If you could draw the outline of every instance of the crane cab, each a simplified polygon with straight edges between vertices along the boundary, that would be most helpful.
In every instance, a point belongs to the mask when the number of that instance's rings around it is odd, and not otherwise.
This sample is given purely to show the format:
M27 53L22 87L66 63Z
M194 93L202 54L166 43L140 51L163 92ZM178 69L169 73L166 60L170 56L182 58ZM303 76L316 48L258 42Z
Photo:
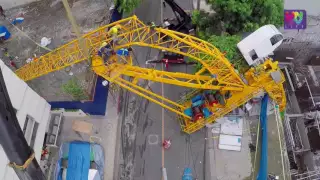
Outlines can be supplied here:
M268 57L268 55L272 54L275 49L280 46L283 40L283 36L277 28L273 25L266 25L261 27L252 33L237 44L237 46L240 51L247 62L249 66L256 66L263 63L264 62L264 58Z

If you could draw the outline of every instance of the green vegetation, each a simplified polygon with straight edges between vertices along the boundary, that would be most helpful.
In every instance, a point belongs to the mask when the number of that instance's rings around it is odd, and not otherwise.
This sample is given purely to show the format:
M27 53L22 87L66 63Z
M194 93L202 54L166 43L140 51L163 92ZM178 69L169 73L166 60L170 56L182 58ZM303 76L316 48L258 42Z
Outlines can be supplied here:
M249 67L243 58L241 54L237 48L237 43L241 41L241 36L237 35L230 35L226 33L222 32L221 27L218 23L214 23L218 21L217 20L214 15L201 11L194 11L192 15L192 19L193 23L197 26L197 36L202 39L203 39L212 44L225 54L226 58L230 61L239 72L245 72ZM202 64L195 64L195 71L202 69Z
M80 110L78 109L65 109L65 112L78 112Z
M192 24L196 25L197 31L197 36L203 39L205 39L210 36L214 34L218 34L217 35L221 33L221 28L220 23L217 23L218 21L214 15L203 11L200 11L196 10L192 12Z
M217 19L223 22L225 30L230 34L234 34L238 33L254 31L261 26L267 24L272 24L276 26L282 25L283 21L283 0L223 0L208 0L207 2L216 13L215 15Z
M77 79L75 78L70 79L67 83L63 84L61 88L63 92L68 94L71 95L74 100L79 100L77 101L84 100L85 100L89 98L88 96L82 88L79 83Z
M140 4L141 0L114 0L114 2L115 4L120 3L120 9L118 10L123 10L124 13L130 13Z
M208 42L212 44L225 54L226 58L230 61L230 63L234 65L234 66L238 71L242 73L248 70L249 67L245 60L243 58L236 45L241 39L241 37L237 35L229 35L225 34L220 36L214 35L210 36L208 40Z
M263 25L268 24L273 24L276 26L282 25L283 21L283 0L258 0L254 1L240 0L207 0L207 2L216 13L212 14L202 11L194 11L192 14L192 22L197 26L197 36L209 42L218 48L220 51L225 53L225 55L238 71L241 73L245 72L249 67L238 50L236 45L241 39L241 33L246 32L251 32ZM202 68L202 64L198 64L194 67L196 71Z

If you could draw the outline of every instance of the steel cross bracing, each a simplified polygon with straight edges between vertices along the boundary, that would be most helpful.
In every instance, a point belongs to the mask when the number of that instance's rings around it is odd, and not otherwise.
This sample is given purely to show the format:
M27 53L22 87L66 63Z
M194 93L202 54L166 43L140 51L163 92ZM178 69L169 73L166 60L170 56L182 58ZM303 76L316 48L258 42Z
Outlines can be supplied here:
M118 36L119 40L119 45L114 48L118 49L134 45L150 47L169 51L181 54L199 62L203 65L203 69L195 74L201 80L200 75L207 70L211 74L212 78L216 78L217 81L225 87L236 87L240 90L244 85L232 66L220 51L212 45L195 37L172 31L159 28L151 29L134 16L105 26L83 36L83 40L85 41L86 48L92 51L98 48L103 41L110 42L112 37L107 36L108 29L115 25L120 25L121 29ZM16 73L21 79L27 81L54 71L59 70L76 63L89 59L89 57L86 57L84 51L80 46L78 40L74 40L67 44L62 46L51 52L42 56L37 60L17 70ZM185 77L181 72L181 77L185 79ZM208 85L212 82L206 82L208 83L203 85Z
M252 69L245 74L245 79L250 82L245 84L233 67L220 51L212 45L195 37L170 30L148 27L135 16L112 23L100 28L83 36L80 42L85 42L86 49L82 49L77 39L45 55L21 68L16 71L17 75L22 79L26 81L53 72L82 61L91 60L92 68L95 73L114 83L143 97L159 105L178 114L182 130L187 133L192 133L218 118L225 115L246 102L253 97L265 90L280 106L280 110L285 104L285 96L282 84L285 77L281 76L281 82L275 82L271 77L271 73L278 70L277 63L268 61L259 68L261 69L265 66L270 66L269 70L261 70ZM111 56L105 64L100 56L95 55L97 50L101 45L103 41L112 44L114 50L136 46L141 46L155 48L180 54L190 58L202 64L203 68L194 74L168 72L134 66L131 56L125 57ZM232 95L226 102L225 106L208 107L213 115L205 119L203 118L195 122L191 120L192 118L184 114L184 110L191 106L191 97L206 89L218 90L222 92L230 91ZM195 89L195 91L183 97L181 102L175 102L152 92L138 83L140 79L148 80L186 87ZM112 37L107 33L109 29L116 25L120 26L116 44L111 43ZM90 51L91 57L85 57L85 50Z

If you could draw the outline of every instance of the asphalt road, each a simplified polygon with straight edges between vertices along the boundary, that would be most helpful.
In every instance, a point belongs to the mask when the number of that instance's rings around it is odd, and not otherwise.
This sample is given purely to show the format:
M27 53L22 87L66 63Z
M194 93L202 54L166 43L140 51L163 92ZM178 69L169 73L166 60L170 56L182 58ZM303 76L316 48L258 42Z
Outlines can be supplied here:
M162 175L161 167L165 167L167 171L167 175L168 179L181 179L184 167L191 167L195 178L200 179L204 179L204 166L205 134L204 130L195 133L190 136L183 133L181 133L179 124L174 113L164 110L158 105L149 102L131 93L126 93L123 106L124 115L122 119L124 123L123 129L122 140L123 146L122 151L123 163L120 179L151 180L161 179ZM153 21L157 24L160 24L160 1L148 0L144 0L139 8L135 12L139 19L145 22ZM187 89L170 85L162 85L159 83L149 83L145 88L151 88L153 92L163 95L172 100L177 100ZM159 58L159 50L137 47L133 47L136 59L136 63L143 67L147 59ZM183 64L178 66L170 66L169 71L191 72L191 68ZM192 0L175 0L183 9L192 10ZM163 151L161 146L162 142L162 138L169 138L172 142L170 149ZM164 18L174 17L172 11L168 5L164 10ZM156 69L163 69L162 64L157 64ZM136 110L128 110L133 108Z

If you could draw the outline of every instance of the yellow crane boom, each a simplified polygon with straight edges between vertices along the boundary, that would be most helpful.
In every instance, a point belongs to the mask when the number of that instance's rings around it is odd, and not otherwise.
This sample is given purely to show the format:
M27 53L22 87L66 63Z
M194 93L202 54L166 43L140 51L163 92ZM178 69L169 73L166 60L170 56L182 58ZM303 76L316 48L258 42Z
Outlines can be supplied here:
M67 44L62 46L17 70L16 73L21 79L27 81L64 68L73 64L90 59L93 71L107 80L133 92L178 114L182 130L187 133L191 133L201 128L205 125L224 115L246 102L264 89L280 106L283 109L285 105L285 95L282 85L284 78L276 63L269 60L259 67L250 69L242 78L221 52L211 44L195 37L181 33L160 28L153 28L146 25L134 16L109 24L89 33L84 35L81 42L85 44L86 48L91 50L91 57L87 57L80 47L79 40L74 40ZM100 56L94 54L103 41L114 45L112 48L116 50L133 46L138 46L149 47L176 53L190 58L201 64L203 68L194 74L190 74L174 72L167 72L135 66L130 56L125 58L114 55L105 63ZM210 111L213 113L209 118L205 118L195 121L183 111L192 106L191 97L207 90L218 90L221 94L230 93L231 95L224 105L209 107ZM183 98L182 102L175 102L152 92L144 87L140 87L138 83L140 79L148 80L197 89L195 91ZM120 27L117 43L112 44L112 37L108 34L108 30L115 25ZM134 80L128 81L126 77L130 77Z

